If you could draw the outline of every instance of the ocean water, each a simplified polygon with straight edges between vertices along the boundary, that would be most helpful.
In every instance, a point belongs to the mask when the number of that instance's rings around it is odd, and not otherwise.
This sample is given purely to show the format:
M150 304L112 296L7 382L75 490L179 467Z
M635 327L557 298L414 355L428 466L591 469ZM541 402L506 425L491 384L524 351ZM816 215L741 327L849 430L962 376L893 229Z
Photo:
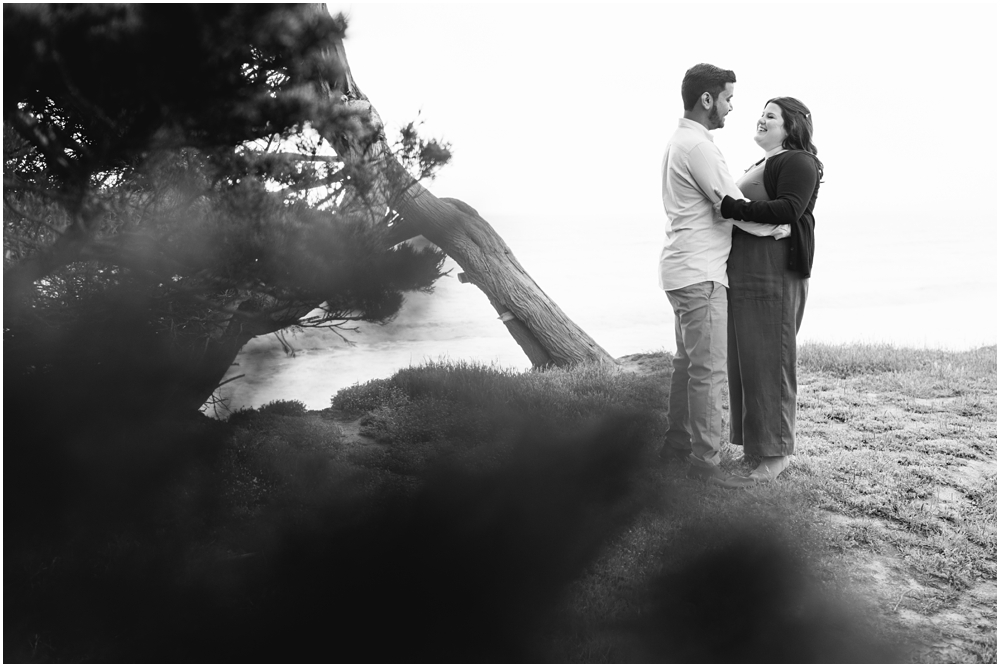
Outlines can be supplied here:
M967 240L936 238L918 234L906 239L892 238L892 254L887 262L885 245L873 234L860 244L855 237L820 238L800 340L834 343L866 342L960 350L996 344L997 299L995 249L992 260L970 264ZM452 273L438 281L434 294L411 294L397 318L386 326L359 323L357 332L343 332L354 344L350 346L332 331L308 330L285 336L295 352L287 355L274 335L252 340L239 355L229 377L244 375L220 390L229 408L256 407L277 399L298 399L314 410L329 406L331 397L341 388L389 376L400 368L444 359L473 361L524 370L531 366L479 289L454 277L461 270L448 260ZM615 225L590 224L591 233L568 236L543 229L499 230L531 276L560 307L614 357L641 352L673 350L673 318L666 297L657 287L657 264L663 226L657 219L642 225L619 226L621 233L593 233Z

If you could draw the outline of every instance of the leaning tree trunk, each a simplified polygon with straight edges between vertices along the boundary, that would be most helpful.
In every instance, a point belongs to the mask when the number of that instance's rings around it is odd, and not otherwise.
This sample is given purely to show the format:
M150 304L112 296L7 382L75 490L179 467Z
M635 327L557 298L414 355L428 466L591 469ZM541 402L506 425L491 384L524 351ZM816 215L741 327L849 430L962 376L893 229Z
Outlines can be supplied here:
M534 367L564 366L582 362L614 363L612 357L558 307L522 267L501 237L473 208L458 200L438 198L412 178L395 158L388 146L382 122L374 108L353 80L342 40L338 39L330 55L341 75L331 83L327 91L337 104L346 104L367 127L368 132L327 137L345 163L373 166L353 202L356 212L365 210L375 225L383 224L387 210L395 211L403 220L390 229L389 240L394 243L420 234L437 245L464 270L464 282L470 282L482 290Z

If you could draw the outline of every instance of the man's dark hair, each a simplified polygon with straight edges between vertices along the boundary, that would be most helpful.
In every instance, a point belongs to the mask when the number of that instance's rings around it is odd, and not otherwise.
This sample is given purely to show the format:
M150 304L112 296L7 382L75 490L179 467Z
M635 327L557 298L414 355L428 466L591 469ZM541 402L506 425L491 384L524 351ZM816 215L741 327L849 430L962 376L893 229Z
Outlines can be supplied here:
M699 97L705 92L709 92L713 100L717 99L720 92L725 89L726 84L736 82L735 73L731 70L725 70L707 63L702 63L694 66L687 71L682 82L682 97L685 111L691 110L695 105Z

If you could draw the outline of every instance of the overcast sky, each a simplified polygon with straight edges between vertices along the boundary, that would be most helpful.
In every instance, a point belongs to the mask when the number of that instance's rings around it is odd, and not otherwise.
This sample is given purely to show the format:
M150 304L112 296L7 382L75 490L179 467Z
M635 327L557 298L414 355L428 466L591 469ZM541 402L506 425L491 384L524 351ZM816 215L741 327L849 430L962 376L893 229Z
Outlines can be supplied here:
M356 2L329 5L349 17L347 53L356 80L374 104L391 132L421 113L426 133L452 143L454 160L429 187L435 194L460 198L479 210L520 254L525 243L569 236L628 238L650 244L649 284L655 288L655 258L665 222L660 196L660 158L682 112L679 88L685 70L697 62L708 62L736 71L734 110L714 136L735 176L762 154L752 139L756 119L769 96L797 96L813 110L816 143L828 173L817 204L819 294L833 295L835 281L859 284L859 271L886 262L870 283L938 281L943 289L985 288L995 343L997 236L997 9L995 4L645 4L392 4ZM551 262L572 261L553 254Z

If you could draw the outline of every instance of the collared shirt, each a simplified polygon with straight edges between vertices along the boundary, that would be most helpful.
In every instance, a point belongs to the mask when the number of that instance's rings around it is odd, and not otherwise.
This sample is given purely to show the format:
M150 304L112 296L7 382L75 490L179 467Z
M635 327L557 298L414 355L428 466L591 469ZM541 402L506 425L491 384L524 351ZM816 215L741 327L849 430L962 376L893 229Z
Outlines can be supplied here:
M666 234L659 265L659 282L662 290L675 290L703 281L716 281L728 287L727 264L731 243L733 222L722 218L718 208L720 198L713 192L717 189L735 198L742 198L743 194L733 181L725 161L707 128L695 121L681 118L677 129L668 143L662 162L662 200L667 217ZM774 225L747 225L749 232L762 236L781 234Z

